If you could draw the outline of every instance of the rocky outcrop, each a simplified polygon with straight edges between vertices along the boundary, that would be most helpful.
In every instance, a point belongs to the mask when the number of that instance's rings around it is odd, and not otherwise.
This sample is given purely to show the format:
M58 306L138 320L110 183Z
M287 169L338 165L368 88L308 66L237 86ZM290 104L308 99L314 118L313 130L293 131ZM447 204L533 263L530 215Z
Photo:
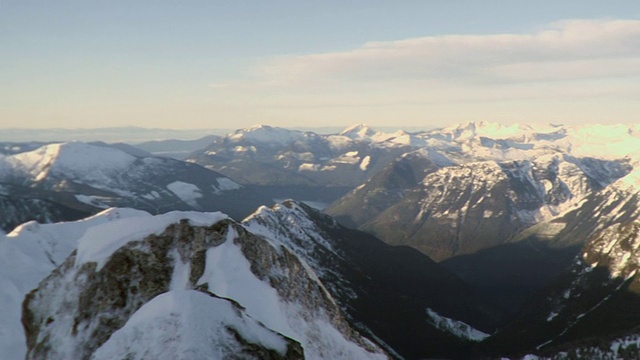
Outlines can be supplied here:
M282 358L293 359L307 356L321 358L350 357L367 354L371 357L385 357L377 347L350 328L332 298L308 267L286 248L251 233L234 221L225 219L208 226L194 226L187 220L171 224L162 232L132 238L124 242L114 233L111 253L100 255L104 260L91 259L75 252L34 290L27 297L23 305L23 322L27 335L28 359L108 358L114 354L127 358L144 358L154 354L161 354L160 358L174 358L169 354L180 354L178 348L194 349L201 357L184 354L177 358ZM192 309L226 308L227 315L206 321L210 316ZM205 344L199 346L189 339L190 330L194 334L219 334L210 338L204 335ZM272 307L280 312L268 312L254 306L256 295L265 301L264 308ZM158 327L156 337L145 336L139 332L148 327ZM228 261L236 267L229 268L218 261ZM165 348L166 352L153 348L156 343ZM132 342L127 340L136 336L142 341ZM175 305L178 299L187 303ZM210 346L216 340L219 346Z

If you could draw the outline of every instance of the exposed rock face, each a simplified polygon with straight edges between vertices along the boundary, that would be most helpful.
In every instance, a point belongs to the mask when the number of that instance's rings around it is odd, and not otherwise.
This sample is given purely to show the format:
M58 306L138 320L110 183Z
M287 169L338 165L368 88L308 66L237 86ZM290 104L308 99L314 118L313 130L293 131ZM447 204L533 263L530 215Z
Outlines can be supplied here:
M27 297L23 305L23 323L26 330L29 359L66 359L149 358L198 358L248 358L295 359L305 357L317 358L386 357L379 349L350 328L333 300L310 270L292 253L281 245L273 244L247 231L239 224L227 219L208 226L194 226L187 220L169 225L163 232L130 239L100 260L91 261L75 252L34 290ZM196 310L226 309L226 314L213 318ZM206 342L200 346L189 338L190 333ZM180 353L179 349L192 349L193 353ZM155 337L140 332L157 331ZM167 348L166 352L158 350L155 345ZM122 240L114 234L115 244ZM259 309L253 305L264 301ZM176 301L187 302L176 306Z
M526 228L553 217L575 204L581 199L611 183L629 172L630 166L624 162L608 161L587 158L579 159L568 156L558 156L546 155L532 160L502 162L490 161L473 162L436 168L433 163L426 160L422 162L412 161L411 174L427 173L412 187L405 185L395 197L372 196L371 194L386 194L399 191L386 185L398 183L391 180L408 171L396 166L378 175L388 180L374 178L361 188L328 209L328 213L339 218L348 217L347 223L351 222L361 229L369 231L391 244L412 246L438 261L502 244ZM385 200L383 205L374 200Z
M395 160L381 171L377 173L366 183L357 187L340 199L329 206L325 211L329 214L335 216L338 221L353 228L357 228L375 218L390 207L402 201L404 196L414 190L428 173L438 170L439 166L423 156L418 152L411 152Z

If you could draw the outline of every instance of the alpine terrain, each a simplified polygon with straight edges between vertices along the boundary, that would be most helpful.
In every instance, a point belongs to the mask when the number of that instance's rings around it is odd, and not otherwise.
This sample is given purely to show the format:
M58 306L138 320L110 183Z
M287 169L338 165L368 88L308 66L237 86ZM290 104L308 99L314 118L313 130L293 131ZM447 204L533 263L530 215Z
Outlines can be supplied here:
M339 359L510 358L514 359L637 358L640 334L640 125L503 125L486 122L471 122L451 127L417 132L381 132L360 124L330 135L260 125L194 141L164 141L141 144L65 142L2 143L0 152L0 353L7 359L230 359Z

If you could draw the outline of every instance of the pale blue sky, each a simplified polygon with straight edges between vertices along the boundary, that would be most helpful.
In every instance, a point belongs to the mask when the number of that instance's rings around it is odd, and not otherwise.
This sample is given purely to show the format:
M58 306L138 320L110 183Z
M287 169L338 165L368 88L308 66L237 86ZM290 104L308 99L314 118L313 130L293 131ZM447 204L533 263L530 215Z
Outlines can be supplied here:
M261 123L283 126L337 126L363 122L380 126L436 126L471 120L566 122L637 122L640 111L640 7L639 1L376 1L188 1L14 1L0 0L0 127L100 127L128 125L169 128L235 128Z

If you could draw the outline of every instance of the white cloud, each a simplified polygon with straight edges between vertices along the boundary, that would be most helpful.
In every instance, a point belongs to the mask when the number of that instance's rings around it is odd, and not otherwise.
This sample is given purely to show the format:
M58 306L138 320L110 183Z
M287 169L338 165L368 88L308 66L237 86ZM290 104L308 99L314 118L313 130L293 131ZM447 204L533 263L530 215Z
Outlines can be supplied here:
M487 119L513 117L521 111L520 121L543 117L550 120L578 122L588 118L592 121L609 113L625 121L637 121L640 72L640 20L569 20L552 24L527 34L457 35L429 36L395 41L371 42L349 51L272 58L263 62L242 79L212 86L214 90L225 94L231 103L243 106L248 96L255 105L257 113L274 119L307 118L344 120L360 116L357 121L369 121L373 118L383 122L400 116L413 122L425 117L457 120L481 117Z
M277 58L261 68L260 79L275 85L292 85L298 82L323 82L332 80L349 81L369 81L395 79L425 79L442 78L472 82L550 80L561 78L584 78L605 76L640 75L640 20L572 20L556 23L533 34L455 35L432 36L386 42L371 42L351 51Z

